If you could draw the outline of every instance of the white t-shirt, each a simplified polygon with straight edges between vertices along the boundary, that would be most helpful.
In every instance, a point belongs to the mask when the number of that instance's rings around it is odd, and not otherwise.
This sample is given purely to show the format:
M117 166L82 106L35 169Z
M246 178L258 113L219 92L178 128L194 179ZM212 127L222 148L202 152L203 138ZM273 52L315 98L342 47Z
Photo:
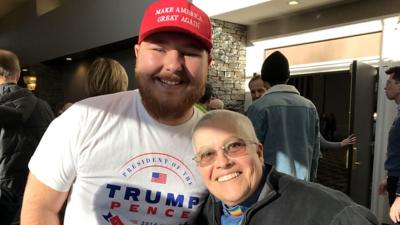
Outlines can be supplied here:
M191 139L191 133L194 123L199 120L202 115L197 109L189 121L179 126L167 126L156 121L148 114L142 104L139 91L131 91L87 99L75 104L54 121L48 128L30 162L29 167L34 176L50 187L58 191L67 192L71 189L64 221L65 225L122 224L136 224L143 225L192 224L202 203L207 194L206 189L192 159L194 155Z

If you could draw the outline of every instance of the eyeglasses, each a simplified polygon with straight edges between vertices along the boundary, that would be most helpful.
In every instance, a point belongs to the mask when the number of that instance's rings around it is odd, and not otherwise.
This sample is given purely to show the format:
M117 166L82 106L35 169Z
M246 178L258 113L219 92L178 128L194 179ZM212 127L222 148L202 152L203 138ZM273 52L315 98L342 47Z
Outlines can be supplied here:
M230 158L235 158L243 156L248 154L247 150L247 146L250 144L254 144L258 145L258 142L247 140L237 139L239 140L230 141L219 148L223 150L224 155ZM210 165L215 162L215 161L217 157L217 151L214 149L207 149L207 150L197 153L193 159L199 166L206 166Z

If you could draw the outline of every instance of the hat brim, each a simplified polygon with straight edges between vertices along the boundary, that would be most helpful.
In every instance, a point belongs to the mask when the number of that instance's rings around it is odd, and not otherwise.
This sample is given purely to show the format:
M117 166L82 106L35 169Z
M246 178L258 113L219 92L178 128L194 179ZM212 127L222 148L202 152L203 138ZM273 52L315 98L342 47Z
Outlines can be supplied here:
M182 29L181 27L171 26L164 26L162 27L158 27L147 31L140 35L139 40L139 44L144 40L150 36L156 33L163 32L173 32L182 33L193 37L197 39L205 50L210 53L212 48L212 43L207 39L201 36L196 33L186 29Z

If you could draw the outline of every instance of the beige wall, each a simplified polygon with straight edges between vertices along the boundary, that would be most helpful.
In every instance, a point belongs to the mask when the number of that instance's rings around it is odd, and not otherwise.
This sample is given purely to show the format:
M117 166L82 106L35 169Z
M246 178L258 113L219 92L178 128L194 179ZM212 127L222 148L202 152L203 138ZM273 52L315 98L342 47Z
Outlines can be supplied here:
M380 31L379 33L374 33L330 40L313 43L310 43L292 46L265 50L265 58L273 52L277 50L281 51L288 59L291 66L296 65L332 61L347 59L376 56L380 56L380 47L382 35Z
M341 5L324 9L317 10L300 14L296 14L289 16L281 17L276 19L263 22L249 26L248 40L250 41L268 38L314 30L352 23L356 21L363 21L370 20L374 18L380 18L392 15L399 15L400 4L400 0L367 0L351 1L349 0L349 4Z

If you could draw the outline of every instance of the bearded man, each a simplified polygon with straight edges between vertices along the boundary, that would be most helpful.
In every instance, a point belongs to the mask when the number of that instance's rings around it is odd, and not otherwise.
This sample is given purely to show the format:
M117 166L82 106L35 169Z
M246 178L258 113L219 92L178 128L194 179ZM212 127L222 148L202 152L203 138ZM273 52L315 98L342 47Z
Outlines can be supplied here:
M60 224L59 213L68 197L64 220L65 225L86 224L185 224L192 223L207 193L195 168L195 163L191 160L193 153L190 134L194 125L203 114L192 107L202 95L206 81L212 45L211 36L211 24L207 15L191 3L184 0L175 1L161 0L150 5L145 11L140 30L138 43L135 47L135 53L137 58L135 71L139 90L125 92L92 98L76 103L51 124L29 164L30 175L25 194L22 212L22 224ZM196 27L186 21L196 21Z

